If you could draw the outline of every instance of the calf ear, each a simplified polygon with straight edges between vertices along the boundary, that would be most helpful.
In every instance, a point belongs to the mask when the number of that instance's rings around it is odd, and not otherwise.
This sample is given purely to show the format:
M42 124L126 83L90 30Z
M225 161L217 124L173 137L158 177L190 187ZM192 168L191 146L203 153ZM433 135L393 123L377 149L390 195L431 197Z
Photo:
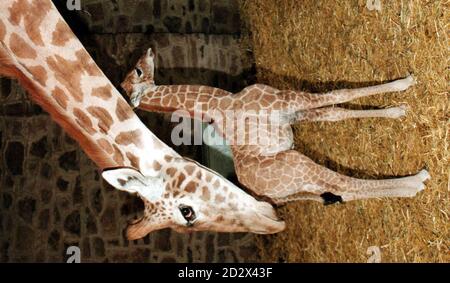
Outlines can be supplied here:
M154 57L154 53L152 49L153 48L148 48L146 54L147 57L149 57L153 58Z
M147 186L147 180L144 175L137 170L132 168L128 168L124 167L125 168L118 168L106 169L102 172L102 176L109 184L117 189L129 192L130 193L137 193L143 188Z

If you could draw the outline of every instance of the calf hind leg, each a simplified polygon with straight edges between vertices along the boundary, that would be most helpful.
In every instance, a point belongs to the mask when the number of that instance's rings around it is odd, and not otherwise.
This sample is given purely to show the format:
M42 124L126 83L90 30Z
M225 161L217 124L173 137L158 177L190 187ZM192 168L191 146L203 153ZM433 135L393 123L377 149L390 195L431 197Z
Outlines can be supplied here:
M416 83L412 75L405 78L393 81L388 83L372 86L361 88L351 89L347 89L335 90L327 93L319 94L310 94L310 108L315 108L337 104L343 103L362 97L369 96L377 94L390 92L403 91L407 89Z
M339 121L352 118L370 118L374 117L385 118L390 118L394 119L403 117L406 113L406 105L400 105L402 106L388 108L384 109L370 110L353 110L336 107L329 107L314 109L300 111L296 113L295 117L294 122L301 121Z
M281 203L299 199L320 201L326 203L331 202L383 197L412 197L425 188L423 182L430 177L426 170L422 170L418 174L411 176L399 178L378 180L368 180L349 177L338 173L328 169L315 163L310 159L296 151L290 150L271 156L260 157L256 162L249 164L250 161L243 161L247 166L246 174L241 174L238 169L239 181L258 194L267 196L271 198L277 203Z

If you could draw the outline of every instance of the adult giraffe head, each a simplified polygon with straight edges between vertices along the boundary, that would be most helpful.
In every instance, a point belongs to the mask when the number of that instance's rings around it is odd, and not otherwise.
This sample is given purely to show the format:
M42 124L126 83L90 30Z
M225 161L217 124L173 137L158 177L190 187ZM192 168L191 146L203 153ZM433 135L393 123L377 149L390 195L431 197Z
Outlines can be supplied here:
M268 234L282 231L286 224L278 219L272 206L268 203L257 200L221 176L193 161L181 158L174 158L167 156L166 162L153 164L161 174L157 176L146 176L134 168L116 168L104 170L102 174L103 178L116 188L133 194L137 193L142 199L145 205L144 215L128 227L126 236L130 239L139 239L153 231L170 227L178 232L203 231L234 232L249 232L261 234Z

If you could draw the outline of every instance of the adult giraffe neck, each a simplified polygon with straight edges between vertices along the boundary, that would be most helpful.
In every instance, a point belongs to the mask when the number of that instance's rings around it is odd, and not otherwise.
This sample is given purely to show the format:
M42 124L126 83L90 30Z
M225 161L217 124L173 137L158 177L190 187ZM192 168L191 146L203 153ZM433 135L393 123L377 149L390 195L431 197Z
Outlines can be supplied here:
M2 0L0 4L0 74L16 77L30 94L33 100L44 108L52 117L61 126L75 139L94 162L101 168L109 167L132 166L147 175L153 175L157 173L153 167L154 161L163 161L166 155L178 157L177 153L163 143L149 130L145 126L99 68L70 29L51 1Z

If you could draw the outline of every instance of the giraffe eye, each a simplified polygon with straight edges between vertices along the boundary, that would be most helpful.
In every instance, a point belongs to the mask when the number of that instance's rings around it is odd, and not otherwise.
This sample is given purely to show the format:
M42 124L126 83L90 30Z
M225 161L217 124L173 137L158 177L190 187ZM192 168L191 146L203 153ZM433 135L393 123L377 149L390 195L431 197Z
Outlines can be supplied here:
M142 70L139 68L135 68L136 74L137 74L139 78L141 78L143 74Z
M180 204L179 209L181 213L185 219L186 221L190 222L194 220L196 216L194 211L191 206L181 205Z

